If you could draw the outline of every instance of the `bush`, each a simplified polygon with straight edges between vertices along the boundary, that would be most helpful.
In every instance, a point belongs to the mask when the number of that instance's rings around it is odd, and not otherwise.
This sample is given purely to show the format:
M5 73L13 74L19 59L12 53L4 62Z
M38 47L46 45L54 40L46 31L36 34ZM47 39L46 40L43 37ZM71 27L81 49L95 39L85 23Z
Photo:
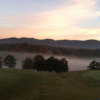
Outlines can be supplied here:
M5 57L4 60L4 64L10 68L14 68L16 64L16 59L11 55L9 55Z

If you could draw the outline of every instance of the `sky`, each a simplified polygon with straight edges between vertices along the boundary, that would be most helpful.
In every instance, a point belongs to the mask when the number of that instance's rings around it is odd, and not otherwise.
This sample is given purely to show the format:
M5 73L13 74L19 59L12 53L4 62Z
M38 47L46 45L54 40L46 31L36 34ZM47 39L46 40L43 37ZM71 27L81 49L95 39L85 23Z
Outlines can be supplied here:
M49 38L57 40L67 39L70 40L80 40L95 39L100 40L100 0L0 0L0 38L18 37L19 38L24 37L42 39L47 39Z

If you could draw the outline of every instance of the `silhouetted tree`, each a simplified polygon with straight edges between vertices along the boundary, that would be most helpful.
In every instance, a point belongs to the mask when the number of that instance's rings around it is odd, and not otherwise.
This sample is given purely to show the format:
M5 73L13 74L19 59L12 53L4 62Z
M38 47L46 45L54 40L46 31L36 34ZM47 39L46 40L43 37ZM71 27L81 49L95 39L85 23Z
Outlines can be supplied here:
M46 71L50 72L55 71L57 73L64 72L68 71L68 63L65 58L64 58L60 60L54 57L53 56L49 58L48 58L46 61L42 55L38 55L34 57L33 62L31 58L26 58L23 63L23 69L34 69L38 71Z
M44 71L45 64L45 60L43 56L42 55L38 55L34 57L33 61L33 65L34 69L36 69L38 71Z
M5 57L4 60L4 64L10 68L14 68L16 64L16 59L13 57L15 56L9 55Z
M64 58L60 60L56 58L52 57L51 57L47 59L46 62L46 70L50 72L54 71L58 73L63 72L69 71L68 70L68 63L65 58Z
M53 70L54 72L54 67L56 67L56 62L55 64L56 60L53 56L49 58L46 60L46 66L45 67L46 71L52 72Z
M62 59L61 60L61 71L64 72L68 71L68 61L64 58Z
M33 60L31 58L27 57L23 62L23 63L22 67L23 65L23 69L34 69L32 68L33 64Z
M100 69L100 63L95 61L92 61L88 67L88 68L92 70L95 69Z

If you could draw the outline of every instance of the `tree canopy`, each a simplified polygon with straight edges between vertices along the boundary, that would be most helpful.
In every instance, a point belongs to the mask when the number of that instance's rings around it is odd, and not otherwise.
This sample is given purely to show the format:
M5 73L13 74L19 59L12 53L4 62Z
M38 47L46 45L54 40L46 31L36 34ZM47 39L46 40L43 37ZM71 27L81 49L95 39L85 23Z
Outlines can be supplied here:
M95 61L93 61L89 64L88 68L92 70L96 69L100 69L100 63L94 60Z
M24 70L25 69L32 69L33 64L33 60L29 57L28 57L23 61L22 65Z
M23 68L26 69L31 69L39 71L46 71L50 72L54 71L58 73L63 72L69 71L68 70L68 60L67 62L65 58L64 58L60 60L54 57L53 56L48 58L49 59L45 59L42 55L38 55L33 58L33 62L32 64L32 59L30 58L26 58L24 62L23 63Z
M4 60L4 64L10 68L14 68L16 64L16 59L13 57L15 56L9 55L5 57Z

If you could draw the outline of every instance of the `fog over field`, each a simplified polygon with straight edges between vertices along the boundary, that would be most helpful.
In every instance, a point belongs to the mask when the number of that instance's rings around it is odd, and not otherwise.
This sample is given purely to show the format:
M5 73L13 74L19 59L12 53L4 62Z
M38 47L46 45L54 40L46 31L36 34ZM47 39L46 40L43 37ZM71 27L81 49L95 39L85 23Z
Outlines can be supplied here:
M68 56L64 56L50 55L40 54L43 55L47 60L48 57L53 56L59 59L64 58L66 58L67 62L68 60L69 69L70 71L81 70L86 70L87 68L87 67L92 60L100 61L100 58L91 58L93 57L89 58L75 57ZM2 59L6 56L10 54L11 55L12 55L16 58L17 62L16 67L18 69L22 69L22 64L23 60L27 57L31 57L32 59L35 55L39 55L34 53L29 53L23 52L25 53L19 52L14 52L4 51L0 51L0 55L2 58ZM3 68L7 68L7 67L3 65Z

